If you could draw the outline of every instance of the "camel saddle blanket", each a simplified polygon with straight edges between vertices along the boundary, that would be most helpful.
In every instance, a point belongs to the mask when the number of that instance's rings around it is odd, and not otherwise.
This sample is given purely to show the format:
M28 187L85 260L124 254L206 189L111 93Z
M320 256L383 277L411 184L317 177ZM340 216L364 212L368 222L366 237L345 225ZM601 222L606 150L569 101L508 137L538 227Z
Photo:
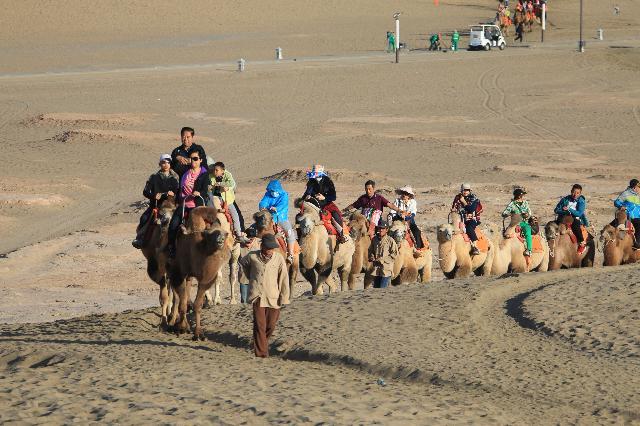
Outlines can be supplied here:
M583 241L588 241L588 238L589 234L587 228L583 225L581 225L581 230L583 238ZM571 228L568 228L568 233L573 244L577 244L577 239L575 235L572 231Z
M476 242L476 246L480 252L484 253L488 252L489 246L489 242L485 235L484 234L480 229L476 228L476 234L478 238ZM469 242L470 244L470 239L468 235L469 234L464 233L463 235L464 239L465 242Z
M334 236L338 234L338 232L332 223L332 217L330 212L326 210L321 210L320 215L322 221L329 235L334 235Z
M543 245L542 242L542 236L540 235L533 235L532 238L532 252L535 253L543 253L544 251Z
M413 235L410 230L409 226L407 223L405 235L405 239L408 243L410 247L415 249L416 251L421 252L428 250L430 248L430 244L428 240L422 234L422 238L423 248L419 249L415 248L415 244L416 246Z

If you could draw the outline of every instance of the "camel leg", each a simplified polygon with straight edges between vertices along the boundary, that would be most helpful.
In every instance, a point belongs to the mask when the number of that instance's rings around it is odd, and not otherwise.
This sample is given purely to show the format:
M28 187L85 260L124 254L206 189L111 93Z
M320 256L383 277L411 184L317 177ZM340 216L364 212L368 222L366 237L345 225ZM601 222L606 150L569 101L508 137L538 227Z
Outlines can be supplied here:
M351 272L350 272L348 276L348 289L350 290L354 290L355 288L355 278L356 274Z
M204 331L201 325L201 312L205 296L205 292L207 291L211 284L205 285L199 283L199 284L195 300L193 306L195 317L195 326L193 340L205 340Z
M350 277L350 272L351 268L349 268L343 267L338 270L340 278L341 286L341 291L345 291L348 289L352 289L350 285L349 286L348 281Z
M463 261L460 263L458 268L455 274L455 278L466 278L471 276L472 272L472 263L470 259Z
M319 293L317 293L318 287L317 289L318 285L317 283L318 279L315 269L311 269L303 271L302 272L302 273L306 280L311 284L312 290L312 294L315 295Z
M171 299L172 297L171 306L171 315L169 319L168 324L169 327L173 327L175 325L178 318L179 310L179 298L178 294L175 289L171 288Z
M239 277L239 268L238 259L232 258L229 266L230 268L229 278L231 295L230 298L230 304L238 304L236 293Z
M162 329L166 329L168 324L169 298L169 292L167 286L167 281L164 276L160 282L159 302L161 307L161 322L159 327Z
M374 279L375 278L371 275L369 273L365 272L363 284L363 288L366 289L371 287L373 283Z
M222 275L221 272L218 272L218 275L214 281L214 294L215 294L213 302L214 305L221 305L222 301L220 295L220 287L221 279Z
M176 289L178 295L179 301L179 318L176 324L176 332L179 334L184 333L189 331L189 325L187 319L188 300L187 291L187 285L186 281L184 277L175 277L180 279L174 279L172 276L172 283L179 282L179 284Z

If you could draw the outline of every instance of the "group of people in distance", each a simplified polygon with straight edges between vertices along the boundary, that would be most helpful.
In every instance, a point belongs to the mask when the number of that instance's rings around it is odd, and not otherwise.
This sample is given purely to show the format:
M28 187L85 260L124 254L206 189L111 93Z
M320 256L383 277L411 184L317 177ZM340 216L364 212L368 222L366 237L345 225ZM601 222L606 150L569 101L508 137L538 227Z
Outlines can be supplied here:
M181 131L182 144L174 149L171 154L161 154L159 161L159 170L148 178L142 194L150 200L149 208L141 216L136 238L132 243L137 249L145 246L144 233L153 209L168 197L175 197L177 207L170 222L168 248L170 257L175 255L175 239L180 225L190 210L198 206L212 205L213 197L219 197L232 218L234 235L240 243L248 243L242 213L235 199L236 181L222 162L214 162L212 158L206 155L204 148L194 142L195 130L185 126ZM343 213L357 209L370 221L370 234L373 238L376 230L385 229L390 225L382 216L385 207L393 212L389 220L400 219L406 221L417 251L424 246L422 235L416 223L417 205L413 188L407 185L396 190L397 197L393 203L375 191L375 181L369 180L365 183L365 193L342 211L336 204L336 191L334 183L322 165L314 165L307 173L308 180L302 200L313 204L331 215L331 221L337 232L337 243L345 242ZM289 219L289 195L278 179L269 182L264 195L257 205L260 210L268 210L272 213L274 222L281 228L287 240L288 252L287 261L291 262L294 255L294 243L297 238L296 232ZM577 240L579 253L585 250L586 245L580 227L590 225L585 213L587 204L580 184L574 184L569 195L562 198L555 207L556 221L570 223ZM471 255L478 255L476 228L481 222L482 204L469 183L463 183L453 201L451 212L459 215L471 242ZM533 215L524 187L513 190L513 198L503 211L503 217L519 214L522 218L520 225L525 241L525 256L530 255L532 247L530 219ZM635 228L635 248L640 248L640 185L637 179L632 179L627 189L613 202L617 208L625 208L629 219Z

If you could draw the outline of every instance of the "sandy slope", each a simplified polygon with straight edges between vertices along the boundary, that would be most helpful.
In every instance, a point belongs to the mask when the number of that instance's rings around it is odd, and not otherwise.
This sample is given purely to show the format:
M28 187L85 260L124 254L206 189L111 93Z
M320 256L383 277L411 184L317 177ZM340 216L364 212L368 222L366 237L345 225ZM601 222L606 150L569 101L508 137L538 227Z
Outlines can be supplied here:
M521 324L551 320L558 309L571 310L575 302L599 321L594 330L618 332L618 313L607 308L616 301L602 292L595 298L582 291L576 299L554 299L554 291L573 292L588 284L597 291L607 287L606 281L625 281L628 290L638 285L636 267L592 273L550 273L543 276L527 275L509 279L460 281L335 295L331 297L299 299L284 311L272 350L280 349L284 355L257 362L250 354L250 310L241 306L223 306L207 310L204 320L210 342L196 343L156 331L157 317L151 310L89 317L46 324L3 325L0 340L0 380L9 392L0 394L0 419L61 422L101 420L132 423L188 421L247 422L400 423L404 422L532 424L599 422L631 423L640 421L640 406L637 399L640 364L636 355L605 348L585 352L578 343L525 328ZM638 315L626 319L632 331L639 327ZM386 387L375 383L382 377Z

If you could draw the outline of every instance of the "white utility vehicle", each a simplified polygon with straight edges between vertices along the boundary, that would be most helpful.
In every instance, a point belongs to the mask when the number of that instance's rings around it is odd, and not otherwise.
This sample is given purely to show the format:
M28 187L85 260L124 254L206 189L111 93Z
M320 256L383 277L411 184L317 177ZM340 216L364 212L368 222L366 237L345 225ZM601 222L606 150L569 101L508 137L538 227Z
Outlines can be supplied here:
M505 39L500 29L497 25L487 24L481 24L477 25L470 26L469 50L480 49L489 50L493 47L497 47L502 51L506 46Z

